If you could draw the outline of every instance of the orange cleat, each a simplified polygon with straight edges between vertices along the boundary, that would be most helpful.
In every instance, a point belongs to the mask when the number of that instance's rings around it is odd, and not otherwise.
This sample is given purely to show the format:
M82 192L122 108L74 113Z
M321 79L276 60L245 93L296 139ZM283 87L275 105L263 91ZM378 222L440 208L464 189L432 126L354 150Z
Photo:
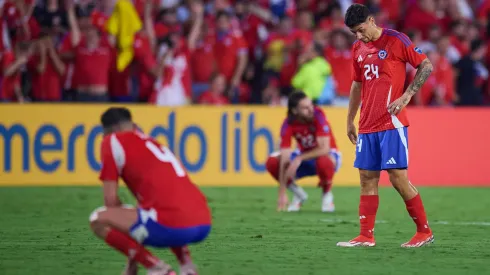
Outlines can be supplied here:
M412 238L411 240L401 245L401 247L408 248L412 248L426 246L432 244L434 241L434 237L432 233L433 232L427 233L417 232Z
M370 238L366 237L362 235L359 235L359 236L347 242L339 242L338 241L337 246L342 247L360 247L358 246L367 247L374 247L375 245L375 241L374 237Z

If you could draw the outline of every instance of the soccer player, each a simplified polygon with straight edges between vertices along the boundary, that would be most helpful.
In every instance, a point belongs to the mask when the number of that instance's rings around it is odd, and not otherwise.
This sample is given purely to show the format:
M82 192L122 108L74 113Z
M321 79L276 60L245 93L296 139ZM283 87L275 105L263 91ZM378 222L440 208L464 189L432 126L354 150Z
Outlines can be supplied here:
M417 230L412 239L402 245L402 247L419 247L432 243L434 238L428 223L422 200L417 190L410 182L407 175L408 161L408 121L405 107L413 96L418 92L433 70L433 66L426 56L410 40L406 35L393 30L380 28L376 24L372 15L366 6L358 4L352 4L348 9L345 16L345 23L356 36L358 40L353 45L353 82L351 87L347 123L347 133L351 142L356 145L356 157L354 166L359 169L361 188L359 209L360 225L360 235L348 242L338 242L338 246L348 247L357 246L375 246L374 230L375 220L379 202L378 193L378 184L380 176L380 171L384 170L388 172L391 183L401 196L405 202L407 210L415 223ZM404 86L406 71L406 62L417 69L416 77L404 92ZM354 120L362 101L359 128L359 136L357 136Z
M335 208L333 201L333 195L331 191L333 175L339 169L341 162L341 154L337 150L336 143L330 126L323 111L319 108L314 106L311 99L307 97L305 93L301 92L296 92L291 94L288 100L288 110L287 117L284 121L281 128L281 138L280 151L270 155L266 163L266 167L268 171L275 179L279 181L279 190L278 211L286 210L287 199L286 188L290 190L293 194L293 198L291 204L287 207L287 211L292 212L299 211L301 206L306 200L308 196L306 192L294 182L294 180L308 176L318 175L320 179L319 186L323 189L322 208L322 212L333 212ZM291 148L291 139L294 137L299 148L293 151Z
M102 167L99 180L103 181L104 207L97 208L90 216L90 225L93 232L110 246L128 256L128 263L123 274L129 275L137 274L138 263L146 268L149 275L176 275L170 266L150 253L145 247L170 248L180 262L180 275L197 274L186 245L203 241L208 235L211 229L211 217L205 196L200 191L190 180L186 172L170 150L137 130L128 109L111 107L102 115L101 120L105 136L101 145ZM123 179L128 188L138 201L138 208L123 206L117 194L119 178Z

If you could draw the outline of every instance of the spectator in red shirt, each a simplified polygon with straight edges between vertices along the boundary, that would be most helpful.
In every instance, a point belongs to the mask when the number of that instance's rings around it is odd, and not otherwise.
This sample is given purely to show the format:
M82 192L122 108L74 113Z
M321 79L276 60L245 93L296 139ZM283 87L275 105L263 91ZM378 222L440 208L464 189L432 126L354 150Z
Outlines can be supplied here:
M201 94L197 102L201 104L218 105L225 105L230 103L228 99L225 95L226 85L226 79L224 75L216 73L212 76L210 90L207 91Z
M435 24L442 24L438 18L435 13L436 6L434 0L418 0L416 4L408 9L406 16L404 20L404 29L418 29L422 31L423 37L424 39L428 37L428 31L430 27Z
M39 39L36 44L35 54L30 59L28 63L28 71L31 75L32 91L31 97L33 101L60 101L62 92L61 85L61 78L64 74L65 66L58 54L54 46L53 41L54 37L47 35Z
M349 97L352 82L350 73L352 69L352 56L351 52L348 38L348 34L341 30L336 30L331 33L331 41L330 46L325 48L325 57L332 67L333 77L335 84L335 91L337 96L344 97Z
M68 0L68 16L70 27L70 36L72 45L74 49L74 86L76 90L77 101L88 102L104 102L108 101L109 71L111 67L114 56L114 50L108 40L101 36L97 28L94 26L89 27L83 35L76 19L74 4Z
M279 82L276 78L271 78L268 82L266 87L263 92L262 102L270 106L287 106L287 97L282 96L279 87Z
M239 31L232 29L231 24L231 15L226 12L222 11L217 14L217 26L216 43L214 48L218 71L226 77L229 85L229 95L233 102L238 102L238 88L239 90L241 80L246 68L248 60L248 47L246 42L242 35Z
M25 99L21 89L21 69L27 62L31 53L31 45L27 42L20 42L15 45L14 52L7 51L0 55L1 63L0 71L2 75L0 90L0 101L17 101L21 103L25 102Z
M201 31L199 33L195 47L193 50L191 48L191 61L190 59L191 67L193 84L192 88L193 94L193 98L196 99L200 96L201 93L209 89L209 81L216 70L216 61L214 49L215 41L215 37L210 33L209 28L209 24L203 22Z

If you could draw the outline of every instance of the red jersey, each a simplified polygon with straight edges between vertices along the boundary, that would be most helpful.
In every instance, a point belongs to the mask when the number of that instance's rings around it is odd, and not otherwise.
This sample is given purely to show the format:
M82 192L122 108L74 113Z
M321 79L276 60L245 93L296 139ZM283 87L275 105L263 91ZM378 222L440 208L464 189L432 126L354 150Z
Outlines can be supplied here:
M406 74L406 63L410 63L415 69L426 57L410 40L406 35L390 29L383 29L381 37L377 40L372 42L366 43L359 41L355 42L352 49L353 75L353 81L362 82L361 102L361 106L359 128L359 133L368 133L381 131L409 126L406 110L402 109L400 113L396 116L392 115L388 112L387 107L390 103L399 98L404 92L404 86Z
M232 78L235 72L236 67L238 63L239 56L248 53L248 47L246 42L242 35L239 31L231 31L225 34L218 34L216 37L216 42L214 46L214 50L217 66L218 71L226 77L228 81Z
M318 146L317 137L330 137L330 149L337 150L336 142L329 123L323 111L319 107L315 107L313 121L309 123L303 123L295 121L290 121L287 117L284 121L281 128L281 137L280 148L291 148L291 138L294 137L301 152L312 150Z
M173 227L185 227L203 225L210 225L211 217L205 196L200 191L190 180L181 164L167 147L161 145L149 137L137 131L130 131L111 134L104 138L101 147L102 168L100 172L100 181L116 181L122 177L128 188L138 201L138 207L147 210L155 210L157 214L157 219L160 224Z

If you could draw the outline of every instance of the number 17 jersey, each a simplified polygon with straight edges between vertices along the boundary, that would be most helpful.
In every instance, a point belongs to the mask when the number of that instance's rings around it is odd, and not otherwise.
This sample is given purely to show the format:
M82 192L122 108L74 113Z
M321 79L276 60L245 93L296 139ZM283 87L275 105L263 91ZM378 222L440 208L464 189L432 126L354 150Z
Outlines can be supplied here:
M147 210L155 209L158 222L164 225L174 227L184 227L210 224L211 219L205 196L201 192L191 181L183 167L170 150L149 137L137 131L130 131L110 134L103 138L101 149L102 168L100 172L100 181L117 181L121 177L137 200L140 208Z
M389 29L383 29L382 34L376 41L365 43L361 41L356 41L353 45L352 49L353 63L353 81L362 82L361 103L359 129L359 133L369 133L382 131L409 126L409 123L405 108L397 116L391 115L388 111L387 106L392 102L400 97L404 93L404 89L406 73L406 64L408 63L415 68L419 66L422 61L427 58L425 54L413 44L405 34Z

